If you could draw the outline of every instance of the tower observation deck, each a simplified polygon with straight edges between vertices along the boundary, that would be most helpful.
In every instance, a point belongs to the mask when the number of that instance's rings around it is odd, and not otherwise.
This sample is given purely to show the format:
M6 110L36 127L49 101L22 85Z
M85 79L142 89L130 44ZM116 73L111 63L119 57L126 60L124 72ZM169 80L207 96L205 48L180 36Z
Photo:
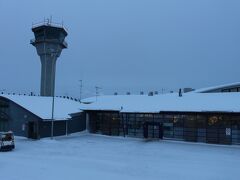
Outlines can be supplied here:
M63 49L67 48L68 46L65 40L65 38L68 34L66 28L61 24L52 23L52 22L48 20L44 20L43 22L36 24L35 23L32 27L33 34L34 32L35 39L32 39L30 42L36 49L41 61L41 82L40 95L43 96L54 96L55 83L55 79L56 63L57 59L60 55Z

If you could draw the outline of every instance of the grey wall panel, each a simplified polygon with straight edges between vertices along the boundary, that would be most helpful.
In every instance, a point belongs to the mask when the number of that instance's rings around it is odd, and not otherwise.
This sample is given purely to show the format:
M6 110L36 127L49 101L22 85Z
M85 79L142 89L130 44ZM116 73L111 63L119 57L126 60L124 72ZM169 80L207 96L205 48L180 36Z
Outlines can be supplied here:
M29 121L38 123L41 119L31 113L18 105L10 101L9 102L9 107L7 111L7 113L9 117L9 130L11 130L13 131L15 135L19 136L23 136L27 137L28 135L28 128L27 124Z
M72 133L79 132L86 130L86 120L85 116L86 118L85 114L81 114L81 115L73 117L72 116L72 120L70 121L68 121L68 133Z
M86 128L86 123L85 116L77 116L79 117L75 117L70 120L68 120L54 121L54 136L60 136L73 133L78 132L84 131ZM40 138L49 137L51 137L51 125L52 127L51 121L43 121L39 123L39 130Z
M47 121L43 121L39 123L39 138L50 137L51 135L51 122Z
M40 133L40 138L49 137L51 137L51 128L52 124L51 121L43 121L40 123L39 130L40 128L39 135ZM65 135L66 133L66 121L62 120L64 121L54 121L53 125L54 129L53 134L54 132L54 136L58 136Z

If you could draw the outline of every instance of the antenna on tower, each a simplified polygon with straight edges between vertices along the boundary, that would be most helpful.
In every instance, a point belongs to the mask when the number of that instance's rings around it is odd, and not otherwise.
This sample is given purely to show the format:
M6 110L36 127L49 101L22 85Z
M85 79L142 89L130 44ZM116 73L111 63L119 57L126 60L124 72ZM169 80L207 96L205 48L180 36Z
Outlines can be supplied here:
M52 22L52 15L50 15L50 25Z
M79 80L80 84L80 104L81 102L82 97L82 93L83 81L81 80Z
M99 90L103 88L96 86L95 85L96 93L96 102L97 100L97 99L99 95Z

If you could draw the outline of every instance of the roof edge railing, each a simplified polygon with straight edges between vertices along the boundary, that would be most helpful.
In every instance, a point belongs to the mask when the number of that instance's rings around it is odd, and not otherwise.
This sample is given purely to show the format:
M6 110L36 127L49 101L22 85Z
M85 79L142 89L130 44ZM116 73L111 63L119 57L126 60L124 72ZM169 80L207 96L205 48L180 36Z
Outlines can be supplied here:
M37 23L32 23L32 29L35 28L45 25L45 26L49 26L53 27L62 28L67 32L68 32L68 29L64 26L63 22L61 23L57 23L53 22L49 19L43 19L45 20Z

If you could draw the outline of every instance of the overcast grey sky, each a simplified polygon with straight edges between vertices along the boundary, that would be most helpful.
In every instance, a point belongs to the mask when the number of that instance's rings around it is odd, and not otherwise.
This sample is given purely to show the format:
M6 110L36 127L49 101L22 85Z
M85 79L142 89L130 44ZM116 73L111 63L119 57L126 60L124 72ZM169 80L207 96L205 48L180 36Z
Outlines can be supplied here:
M117 91L122 93L128 91L138 94L141 90L145 91L167 89L176 89L180 87L192 87L196 88L232 82L240 81L240 0L234 0L69 0L65 1L55 0L43 0L39 1L27 0L0 0L1 41L0 46L0 90L5 89L12 92L32 92L39 93L40 85L40 60L34 47L29 44L29 40L34 37L31 31L31 22L38 22L52 15L54 21L59 22L63 20L69 31L69 35L66 39L70 47L64 50L57 62L56 85L56 94L67 94L73 96L79 96L79 78L84 81L84 96L94 94L94 86L99 86L103 88L102 93L109 94Z

